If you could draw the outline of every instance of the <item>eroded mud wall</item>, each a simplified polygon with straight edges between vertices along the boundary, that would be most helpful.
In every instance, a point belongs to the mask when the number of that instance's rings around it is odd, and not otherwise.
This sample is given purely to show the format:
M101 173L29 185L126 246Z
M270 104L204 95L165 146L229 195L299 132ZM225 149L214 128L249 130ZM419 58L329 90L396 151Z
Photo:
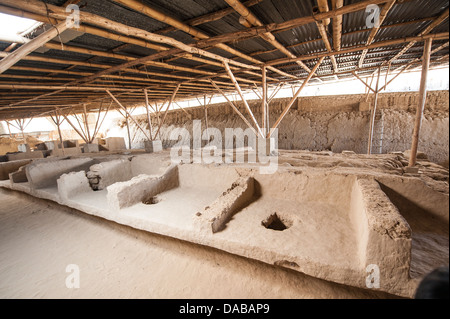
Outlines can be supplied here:
M357 153L366 153L368 140L369 128L370 106L374 102L371 96L367 101L365 95L347 95L342 96L308 97L299 98L280 126L279 135L279 148L290 150L308 150L315 151L330 150L334 152L341 152L345 150L351 150ZM375 153L385 153L410 149L416 109L419 97L417 93L388 93L380 95L375 126L375 132L373 148ZM427 103L420 141L420 151L425 152L432 161L439 163L447 161L449 157L449 91L434 91L428 93ZM180 110L170 112L161 132L164 147L171 147L177 142L170 139L171 133L180 128L184 128L193 135L193 120L202 120L202 131L206 130L205 115L203 108L186 109L192 118ZM208 122L210 128L217 128L224 134L226 128L246 128L245 123L236 115L227 103L209 106L208 111ZM273 124L288 103L290 99L280 99L272 101L270 119ZM132 124L133 147L138 148L143 148L144 135ZM261 123L260 103L256 101L249 102L257 119ZM183 134L179 138L187 142L191 136ZM238 103L241 112L248 117L242 104ZM153 123L157 128L157 120L155 116ZM145 116L140 120L145 124Z

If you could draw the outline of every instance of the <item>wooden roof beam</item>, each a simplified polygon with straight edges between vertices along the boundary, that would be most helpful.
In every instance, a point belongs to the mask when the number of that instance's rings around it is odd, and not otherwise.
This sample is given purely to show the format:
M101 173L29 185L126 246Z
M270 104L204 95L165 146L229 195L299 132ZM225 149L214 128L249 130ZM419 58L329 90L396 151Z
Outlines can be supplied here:
M374 43L368 46L358 46L347 48L338 52L329 53L329 52L315 54L302 56L297 58L297 59L302 60L308 60L335 55L351 53L360 51L366 48L370 50L371 49L402 44L405 43L409 43L415 41L415 43L424 41L427 39L431 38L435 40L447 40L449 37L449 32L445 32L441 33L435 34L430 34L422 36L410 37L398 39L383 41ZM273 60L266 63L268 65L275 65L284 64L288 63L295 62L296 59L278 59L277 60Z
M385 20L389 12L393 7L396 2L396 0L385 3L381 10L379 20L379 25L372 28L367 41L365 45L369 45L372 44L377 34ZM363 50L358 66L359 65L360 69L364 64L364 60L368 52L368 49Z
M191 35L197 39L209 39L210 37L206 34L176 19L168 16L158 11L153 8L138 1L134 0L113 0L119 3L132 9L138 12L146 15L154 19L162 22L172 26L186 33ZM213 45L236 56L244 59L250 62L257 64L262 64L262 62L256 59L226 45L222 43L217 43ZM276 72L289 77L295 77L275 68L271 67L272 71ZM222 63L225 62L232 65L235 64L228 61L221 61Z
M63 32L71 26L67 22L63 22L46 31L37 37L27 43L23 45L18 49L11 53L0 61L0 74L4 73L7 70L12 66L31 53Z
M184 23L190 26L195 26L215 21L219 20L235 12L233 8L228 8L211 13L185 21ZM248 0L242 4L248 8L258 4L265 0ZM156 32L158 34L162 34L179 30L173 27L169 27Z
M434 29L447 19L448 19L449 15L449 8L448 8L437 18L426 28L421 33L420 31L419 37L429 35L433 29ZM384 64L390 64L404 54L419 41L415 40L414 40L409 43L395 56L386 63Z
M224 0L246 20L251 26L259 27L263 26L262 22L245 6L238 0ZM260 35L260 37L272 45L285 55L291 58L295 58L295 55L287 49L280 43L276 39L272 33L267 32ZM312 71L302 62L298 61L297 63L304 69L308 72Z

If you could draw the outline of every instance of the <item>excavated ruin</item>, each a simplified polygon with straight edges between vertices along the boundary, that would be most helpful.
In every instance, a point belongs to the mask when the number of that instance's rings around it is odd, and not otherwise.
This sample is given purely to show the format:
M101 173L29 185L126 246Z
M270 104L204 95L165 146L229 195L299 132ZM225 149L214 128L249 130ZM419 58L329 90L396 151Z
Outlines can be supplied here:
M256 164L220 164L206 165L189 163L175 164L171 162L169 151L152 154L62 158L35 160L23 167L27 181L16 182L12 179L1 183L2 187L19 191L134 228L218 249L236 255L285 268L317 278L349 286L367 289L367 266L377 265L381 272L379 291L403 297L413 297L421 278L435 268L448 261L448 203L448 170L427 161L420 163L421 168L418 174L407 173L405 166L406 158L400 154L368 156L351 153L337 154L328 152L280 151L278 172L271 175L262 174Z

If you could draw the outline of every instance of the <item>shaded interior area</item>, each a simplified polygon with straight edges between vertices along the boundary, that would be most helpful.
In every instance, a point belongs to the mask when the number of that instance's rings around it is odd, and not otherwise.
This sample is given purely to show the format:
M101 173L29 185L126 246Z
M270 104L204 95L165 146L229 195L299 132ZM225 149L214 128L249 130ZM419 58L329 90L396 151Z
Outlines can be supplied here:
M411 199L408 195L408 191L401 187L390 187L380 182L380 186L408 223L412 230L412 241L411 264L410 274L412 278L422 277L425 275L442 266L448 266L449 262L449 225L448 220L436 214L431 210L424 207L416 202L420 202L420 198ZM424 186L419 193L421 197L426 198L435 191ZM435 204L445 206L445 202Z

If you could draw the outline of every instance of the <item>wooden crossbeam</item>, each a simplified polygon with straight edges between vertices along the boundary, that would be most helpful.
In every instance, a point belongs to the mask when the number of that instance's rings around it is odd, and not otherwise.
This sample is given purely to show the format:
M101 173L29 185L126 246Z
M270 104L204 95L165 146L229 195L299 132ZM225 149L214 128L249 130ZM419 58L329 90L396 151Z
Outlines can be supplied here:
M282 121L289 112L292 106L302 91L306 86L309 82L319 67L322 63L325 57L321 57L313 69L310 73L307 78L302 84L285 109L273 126L269 133L268 138L270 138L278 127Z
M23 45L18 49L11 53L0 61L0 74L4 73L7 70L12 66L18 62L23 58L31 53L37 49L63 32L70 27L70 23L63 22L51 28L32 40L27 43Z

